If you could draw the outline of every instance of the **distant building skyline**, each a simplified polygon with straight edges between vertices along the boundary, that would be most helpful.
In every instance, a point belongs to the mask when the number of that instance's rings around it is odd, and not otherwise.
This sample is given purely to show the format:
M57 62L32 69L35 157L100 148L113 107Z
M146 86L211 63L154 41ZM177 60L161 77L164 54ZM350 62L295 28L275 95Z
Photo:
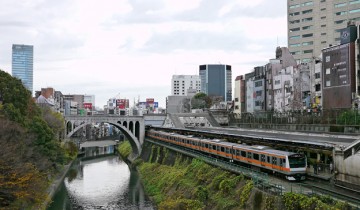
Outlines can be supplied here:
M31 45L17 44L13 44L12 47L12 76L13 76L21 80L23 84L31 93L32 96L33 94L33 46Z

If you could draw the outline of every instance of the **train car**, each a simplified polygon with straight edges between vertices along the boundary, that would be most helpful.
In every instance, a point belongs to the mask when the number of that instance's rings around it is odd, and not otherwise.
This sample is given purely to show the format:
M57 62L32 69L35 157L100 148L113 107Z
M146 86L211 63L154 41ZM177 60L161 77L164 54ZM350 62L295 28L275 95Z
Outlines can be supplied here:
M302 154L279 150L276 150L269 147L259 145L253 146L239 144L223 141L219 139L202 139L191 136L187 136L160 131L150 130L147 131L147 135L152 138L162 141L182 146L191 149L219 158L229 160L236 163L246 164L247 166L272 173L280 175L289 180L305 180L307 163L306 156Z

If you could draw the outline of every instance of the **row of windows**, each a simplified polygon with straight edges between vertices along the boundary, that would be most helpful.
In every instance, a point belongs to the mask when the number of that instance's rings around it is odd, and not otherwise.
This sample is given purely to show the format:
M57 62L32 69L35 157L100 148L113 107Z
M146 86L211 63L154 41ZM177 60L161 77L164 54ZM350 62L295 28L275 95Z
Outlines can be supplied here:
M275 165L279 165L281 166L286 163L286 159L284 158L279 158L263 154L253 153L253 152L236 149L232 149L228 147L219 146L212 144L204 143L193 141L186 139L179 139L174 137L170 137L170 140L182 143L191 144L189 145L199 146L208 149L219 151L226 153L251 159L258 160L262 162L266 162L271 163ZM279 159L279 164L278 162Z
M306 50L302 51L302 54L306 54L313 53L313 51L311 48L310 50ZM297 55L301 54L301 51L294 51L289 53L293 54L291 55Z
M302 43L297 43L291 44L288 46L293 47L308 46L313 45L313 41L307 41L309 42L304 42L301 44Z
M301 12L302 14L309 14L313 12L313 10L311 9L307 10L305 10ZM289 16L295 16L300 15L300 13L300 12L292 12L294 13L289 13Z
M313 2L311 1L306 2L301 4L298 4L290 5L289 8L292 9L298 8L304 6L309 6L313 5Z
M334 7L337 8L347 6L347 2L342 2L344 3L340 3L334 4ZM356 4L360 3L360 0L353 0L349 2L350 5L355 4Z

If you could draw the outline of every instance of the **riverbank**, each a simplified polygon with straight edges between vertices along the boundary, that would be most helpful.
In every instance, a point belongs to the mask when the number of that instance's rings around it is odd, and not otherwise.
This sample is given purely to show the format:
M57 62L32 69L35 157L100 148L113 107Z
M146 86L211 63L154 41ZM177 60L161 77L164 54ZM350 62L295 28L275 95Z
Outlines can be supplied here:
M57 190L63 181L66 175L73 164L75 160L72 160L69 164L65 165L64 166L63 170L60 171L55 177L49 186L47 190L47 194L48 194L47 198L44 202L42 206L42 209L47 209L47 208L51 203Z

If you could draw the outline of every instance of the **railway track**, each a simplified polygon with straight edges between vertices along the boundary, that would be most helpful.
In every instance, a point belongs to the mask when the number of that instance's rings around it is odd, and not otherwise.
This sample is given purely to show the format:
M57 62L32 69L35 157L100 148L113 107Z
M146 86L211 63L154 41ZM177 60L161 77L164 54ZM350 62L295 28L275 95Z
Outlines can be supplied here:
M357 208L358 209L360 209L360 193L351 191L352 190L346 190L342 188L337 187L333 185L328 182L311 181L307 181L305 182L304 182L303 186L311 190L314 194L328 195L335 199L339 200L344 201Z

